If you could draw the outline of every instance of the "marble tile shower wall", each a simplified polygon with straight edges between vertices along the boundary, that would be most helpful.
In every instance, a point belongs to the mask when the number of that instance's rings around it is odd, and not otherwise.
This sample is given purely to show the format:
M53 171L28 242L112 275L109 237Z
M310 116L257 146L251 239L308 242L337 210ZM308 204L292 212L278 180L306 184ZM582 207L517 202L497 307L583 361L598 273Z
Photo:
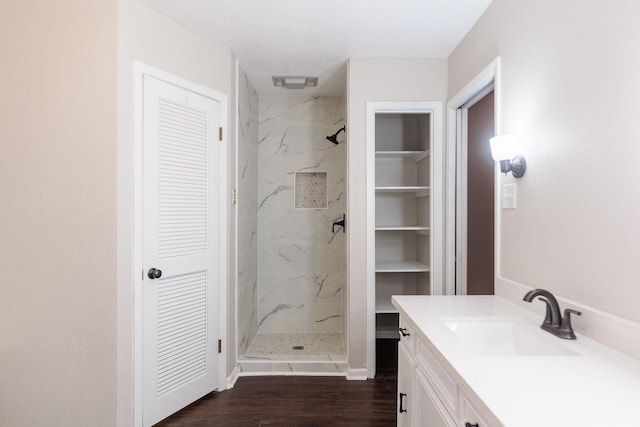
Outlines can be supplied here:
M258 145L258 109L259 99L257 93L244 73L240 71L239 76L238 111L238 234L237 319L238 354L244 354L257 332L257 250L258 246L257 223Z
M342 219L344 210L344 132L339 137L340 144L336 145L326 140L326 136L334 133L344 125L344 99L340 97L326 97L308 98L290 96L260 97L259 112L258 182L258 329L260 333L281 332L342 332L344 316L344 235L340 226L332 233L332 222ZM294 209L295 172L327 172L327 209Z

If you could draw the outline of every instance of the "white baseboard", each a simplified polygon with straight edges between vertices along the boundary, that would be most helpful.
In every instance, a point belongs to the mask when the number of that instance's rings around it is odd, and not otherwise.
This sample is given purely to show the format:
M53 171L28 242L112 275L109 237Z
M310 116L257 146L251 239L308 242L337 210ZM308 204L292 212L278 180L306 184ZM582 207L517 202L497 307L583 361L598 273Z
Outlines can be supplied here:
M347 375L346 376L347 380L367 380L368 378L368 373L366 368L357 369L353 369L349 368L347 371Z
M236 382L240 375L240 370L238 366L236 366L231 373L227 378L227 389L229 389L233 388Z
M587 337L636 359L640 359L640 341L636 338L640 336L640 324L591 307L586 306L564 298L557 296L556 297L562 309L571 308L582 312L581 316L572 318L572 325L576 333ZM522 299L525 294L533 288L517 282L498 277L496 281L495 291L496 295L530 311L540 314L542 320L545 314L545 304L535 304L524 302Z
M264 371L262 372L258 371L254 371L250 372L240 372L239 377L266 376L305 376L344 377L345 375L344 373L334 372L328 372L306 371Z

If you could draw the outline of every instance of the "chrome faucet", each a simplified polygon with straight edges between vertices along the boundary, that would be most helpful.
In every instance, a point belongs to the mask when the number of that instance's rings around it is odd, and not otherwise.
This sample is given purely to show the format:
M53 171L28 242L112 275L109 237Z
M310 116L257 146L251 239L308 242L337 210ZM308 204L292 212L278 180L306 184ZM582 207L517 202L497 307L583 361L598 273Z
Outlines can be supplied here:
M541 328L546 331L562 339L576 339L571 322L571 314L581 315L581 312L571 309L564 309L564 318L560 312L560 308L557 300L552 293L544 289L535 289L526 293L522 300L527 302L531 302L537 297L546 303L546 315Z

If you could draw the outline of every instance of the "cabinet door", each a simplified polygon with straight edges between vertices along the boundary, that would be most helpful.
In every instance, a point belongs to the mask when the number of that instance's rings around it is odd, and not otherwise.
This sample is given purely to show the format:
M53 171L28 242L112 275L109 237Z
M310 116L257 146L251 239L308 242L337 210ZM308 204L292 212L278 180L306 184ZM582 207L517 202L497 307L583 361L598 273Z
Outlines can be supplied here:
M398 392L397 401L397 427L410 427L414 425L413 420L415 410L413 407L414 393L415 364L408 353L404 344L400 343L398 347L398 379L397 388Z
M456 427L456 423L447 411L430 385L424 376L419 372L417 376L416 385L416 393L414 406L416 406L416 426L425 427Z

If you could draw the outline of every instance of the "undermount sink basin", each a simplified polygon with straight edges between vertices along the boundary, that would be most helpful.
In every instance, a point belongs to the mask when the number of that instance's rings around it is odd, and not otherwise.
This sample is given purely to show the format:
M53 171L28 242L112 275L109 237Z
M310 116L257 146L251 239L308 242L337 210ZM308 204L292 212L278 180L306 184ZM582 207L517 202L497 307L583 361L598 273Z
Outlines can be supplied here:
M473 351L486 356L512 357L517 356L552 356L577 355L573 351L560 344L555 342L556 338L550 335L548 337L543 335L545 332L518 324L509 319L481 318L466 318L454 318L442 319L444 324Z

